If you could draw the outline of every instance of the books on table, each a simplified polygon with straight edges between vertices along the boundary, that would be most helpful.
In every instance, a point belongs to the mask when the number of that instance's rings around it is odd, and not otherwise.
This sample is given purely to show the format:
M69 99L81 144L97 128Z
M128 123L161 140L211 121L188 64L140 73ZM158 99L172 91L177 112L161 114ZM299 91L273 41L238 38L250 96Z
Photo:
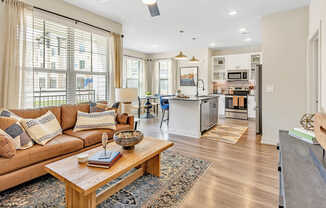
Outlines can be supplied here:
M117 162L122 155L120 152L112 151L106 151L106 154L104 151L100 151L91 156L88 160L88 161L87 165L91 167L108 168L112 167L113 166L115 162Z
M294 128L289 131L289 135L296 138L308 143L313 144L319 144L317 140L316 139L315 133L312 131L307 130L302 128Z

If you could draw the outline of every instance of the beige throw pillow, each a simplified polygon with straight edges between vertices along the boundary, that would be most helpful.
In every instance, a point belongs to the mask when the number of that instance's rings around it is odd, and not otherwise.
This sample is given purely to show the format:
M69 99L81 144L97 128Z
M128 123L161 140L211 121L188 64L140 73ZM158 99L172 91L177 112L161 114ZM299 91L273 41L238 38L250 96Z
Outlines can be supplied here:
M50 111L47 112L47 113L40 117L35 119L25 119L21 121L25 129L30 136L37 144L44 145L51 140L57 136L62 134L62 129L57 119L54 114Z
M116 121L115 117L116 117L114 109L110 111L100 112L90 113L86 113L78 111L77 120L75 127L73 131L75 132L80 131L94 129L111 129L115 130L116 128Z

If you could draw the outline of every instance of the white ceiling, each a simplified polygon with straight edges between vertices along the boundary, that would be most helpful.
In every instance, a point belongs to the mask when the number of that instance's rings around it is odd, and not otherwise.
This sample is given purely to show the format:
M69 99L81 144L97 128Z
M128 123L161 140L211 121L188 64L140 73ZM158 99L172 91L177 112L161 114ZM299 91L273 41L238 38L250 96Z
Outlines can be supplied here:
M288 10L304 6L309 4L310 0L158 0L161 16L152 18L146 6L139 0L65 0L65 1L77 6L91 11L99 15L101 15L123 24L123 30L125 35L124 44L125 48L131 49L147 53L157 53L185 49L209 47L212 42L216 43L215 48L224 47L234 47L251 45L255 45L261 43L261 25L260 23L262 16L275 12ZM238 30L244 27L249 31L249 35L241 35ZM237 16L228 16L230 10L238 10ZM252 38L251 43L243 40L248 37ZM178 30L185 30L184 34L180 35ZM195 41L191 40L194 37L199 38Z

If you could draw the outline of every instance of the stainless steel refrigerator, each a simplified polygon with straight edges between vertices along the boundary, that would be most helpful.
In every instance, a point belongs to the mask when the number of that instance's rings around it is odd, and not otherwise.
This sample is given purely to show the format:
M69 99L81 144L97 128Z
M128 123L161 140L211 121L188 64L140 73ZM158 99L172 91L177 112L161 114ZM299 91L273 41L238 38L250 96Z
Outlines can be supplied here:
M256 71L255 69L256 77L256 87L255 91L256 105L256 133L258 134L262 134L262 89L262 67L263 69L262 65L256 65Z

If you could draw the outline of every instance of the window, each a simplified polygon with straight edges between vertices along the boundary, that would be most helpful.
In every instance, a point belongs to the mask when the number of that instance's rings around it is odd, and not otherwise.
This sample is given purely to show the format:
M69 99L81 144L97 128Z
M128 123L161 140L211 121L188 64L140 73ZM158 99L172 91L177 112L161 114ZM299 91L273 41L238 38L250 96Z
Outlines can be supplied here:
M143 60L135 58L124 56L124 87L127 88L138 88L139 90L139 95L143 94L142 83L143 82L141 74L142 74L143 62Z
M50 105L57 105L65 103L75 103L104 100L108 99L107 42L107 37L102 35L57 23L46 19L35 16L28 21L28 37L27 42L29 51L28 55L31 63L30 66L33 72L33 79L34 92L33 101L34 107L40 107ZM51 103L48 101L59 100Z
M169 62L166 60L161 60L163 61L159 61L159 94L162 95L168 95L168 86L169 68Z

